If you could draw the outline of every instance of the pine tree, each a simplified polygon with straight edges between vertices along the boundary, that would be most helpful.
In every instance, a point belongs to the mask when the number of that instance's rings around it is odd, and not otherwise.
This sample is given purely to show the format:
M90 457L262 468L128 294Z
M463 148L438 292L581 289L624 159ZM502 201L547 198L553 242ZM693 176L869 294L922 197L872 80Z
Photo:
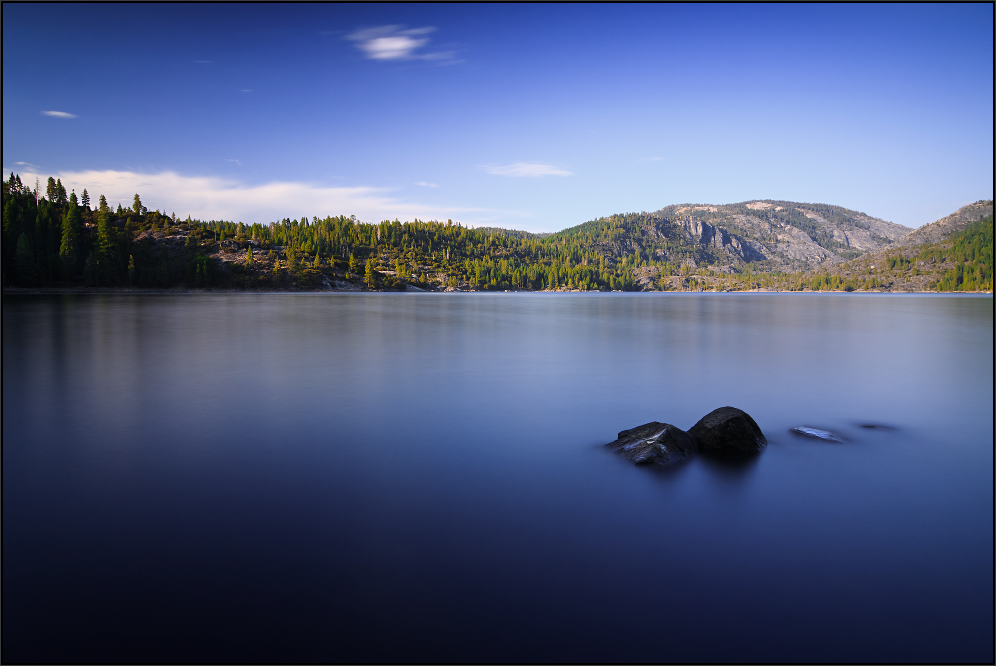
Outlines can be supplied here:
M69 200L69 205L63 220L61 241L59 254L63 267L64 275L69 278L74 274L78 260L81 230L81 217L74 192Z
M138 193L134 194L133 207L133 211L138 215L142 214L143 209L143 205L141 201Z
M89 210L90 200L88 193L85 188L81 197L81 204L84 209Z
M369 288L374 288L376 281L375 268L374 264L374 260L372 258L367 261L365 269L365 280Z
M102 210L98 213L97 236L97 252L99 260L99 264L104 277L110 280L112 273L116 272L114 268L116 250L114 236L113 238L108 211Z

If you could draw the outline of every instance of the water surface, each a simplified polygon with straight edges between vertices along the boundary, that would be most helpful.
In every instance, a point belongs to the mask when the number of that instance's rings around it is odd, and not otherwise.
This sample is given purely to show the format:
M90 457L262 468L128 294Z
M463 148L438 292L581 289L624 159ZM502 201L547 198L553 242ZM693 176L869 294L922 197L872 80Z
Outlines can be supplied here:
M779 294L367 294L3 297L3 661L374 661L378 662L989 661L993 660L993 298ZM700 458L674 470L638 468L601 447L620 431L655 419L687 429L708 411L728 404L751 413L771 442L763 454L741 466ZM835 444L791 436L793 425L831 430L846 441Z

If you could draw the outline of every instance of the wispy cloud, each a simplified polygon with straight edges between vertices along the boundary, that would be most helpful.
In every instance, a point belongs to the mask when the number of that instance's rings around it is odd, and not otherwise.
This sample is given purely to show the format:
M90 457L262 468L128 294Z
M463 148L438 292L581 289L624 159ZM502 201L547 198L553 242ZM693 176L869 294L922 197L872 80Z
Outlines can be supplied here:
M453 56L453 52L424 52L420 50L429 43L430 38L423 36L436 30L432 27L405 29L398 25L389 25L359 30L347 36L347 39L357 42L357 46L369 59L382 60L450 60Z
M22 166L25 166L32 167L37 166L32 163L24 161L19 161L14 163L17 165Z
M537 163L518 162L513 164L501 166L485 166L486 171L494 175L498 175L515 177L569 176L574 174L571 172L561 169L549 164Z
M73 118L77 118L78 116L71 113L66 112L62 111L42 111L41 114L52 117L72 119Z
M415 183L415 185L423 187L437 188L441 187L438 184L422 181L419 182Z
M500 212L481 208L427 205L414 201L406 201L393 197L388 189L373 187L331 187L299 182L272 182L259 185L248 185L233 179L185 176L172 172L145 174L127 171L91 171L63 172L50 175L60 178L65 187L80 192L86 187L94 198L103 193L112 206L119 204L130 207L135 193L139 193L146 206L200 219L219 219L265 223L286 217L338 215L355 215L364 222L378 222L385 219L411 220L417 218L483 223Z
M230 159L226 159L226 161L233 163L239 166L242 164L240 160L232 158L228 158Z
M252 92L252 90L250 89L241 89L238 91L243 92Z
M649 157L636 160L637 163L643 163L661 161L664 159L658 156L653 157Z

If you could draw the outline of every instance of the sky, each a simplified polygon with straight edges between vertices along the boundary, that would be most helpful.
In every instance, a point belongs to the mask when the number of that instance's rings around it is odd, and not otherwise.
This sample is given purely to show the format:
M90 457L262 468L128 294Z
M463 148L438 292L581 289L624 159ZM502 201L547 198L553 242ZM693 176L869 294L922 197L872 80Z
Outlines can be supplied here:
M910 227L924 225L993 193L993 4L663 5L567 4L297 4L3 4L3 174L17 173L29 185L55 175L69 188L130 206L136 191L146 206L186 217L267 223L287 217L353 215L363 221L429 219L550 233L613 213L650 211L677 203L728 203L764 199L835 204Z

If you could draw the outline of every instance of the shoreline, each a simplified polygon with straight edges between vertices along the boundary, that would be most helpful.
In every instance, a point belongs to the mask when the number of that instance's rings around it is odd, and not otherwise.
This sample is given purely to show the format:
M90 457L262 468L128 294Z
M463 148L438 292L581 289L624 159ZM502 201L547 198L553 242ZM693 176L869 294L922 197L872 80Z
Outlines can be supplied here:
M434 291L424 290L406 290L402 291L357 289L275 290L231 289L161 289L102 287L5 287L1 290L4 295L163 295L206 294L416 294L424 293L445 294L618 294L830 294L885 295L929 295L933 296L954 295L992 295L993 291L930 291L868 290L821 290L815 291L808 289L798 291L762 289L758 290L681 290L655 291L627 291L569 290L565 289L551 290L469 290L450 289Z

